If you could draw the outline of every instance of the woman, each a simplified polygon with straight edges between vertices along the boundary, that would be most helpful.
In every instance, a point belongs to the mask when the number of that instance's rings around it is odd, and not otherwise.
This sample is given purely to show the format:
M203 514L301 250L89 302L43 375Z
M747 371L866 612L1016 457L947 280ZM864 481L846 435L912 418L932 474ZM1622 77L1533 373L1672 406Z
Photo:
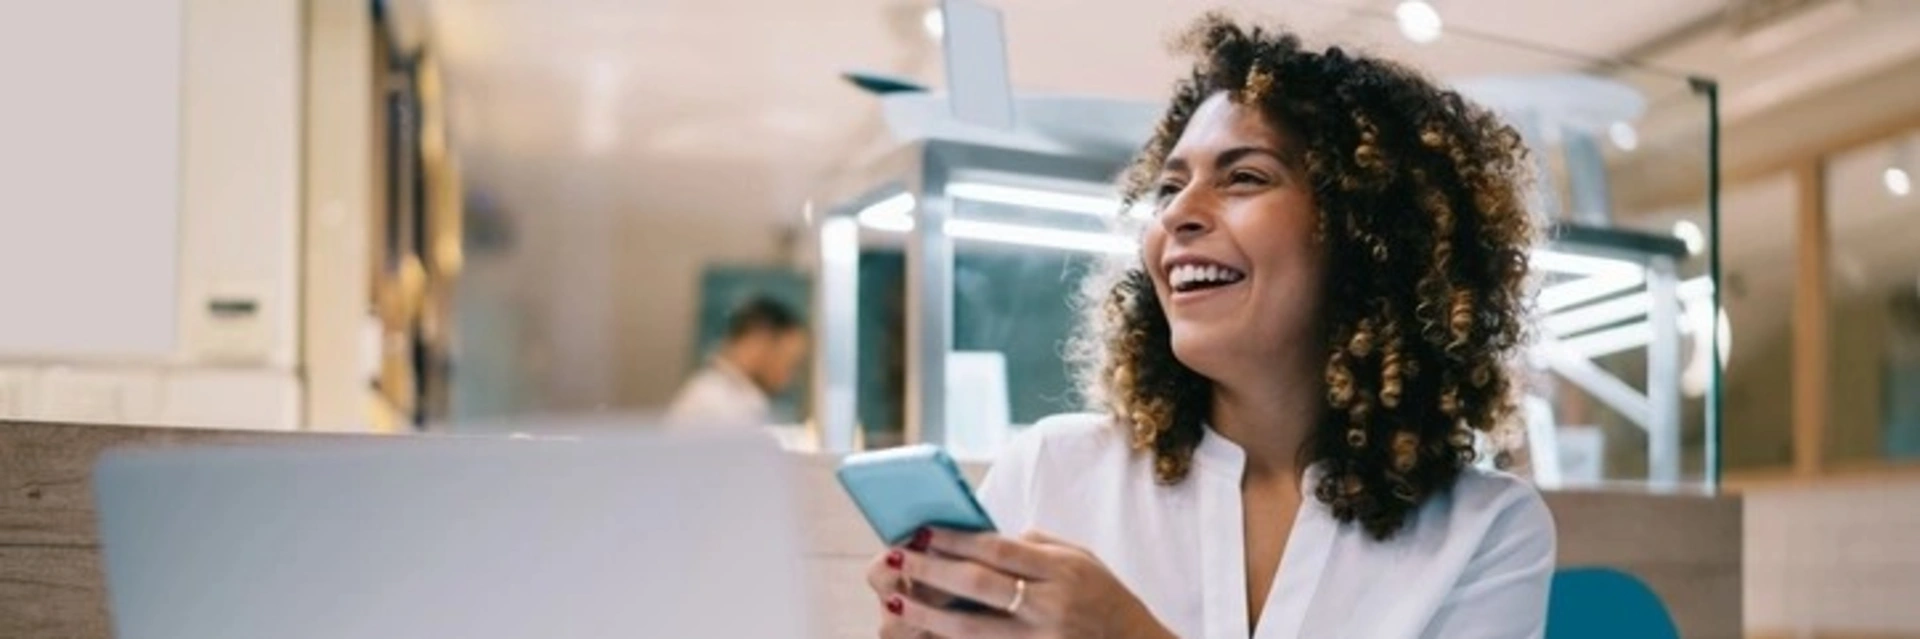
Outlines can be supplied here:
M884 637L1525 637L1541 635L1554 551L1553 521L1537 492L1513 476L1473 468L1475 433L1491 432L1510 412L1513 378L1503 366L1523 340L1527 255L1532 233L1523 200L1523 149L1518 135L1490 114L1397 64L1340 50L1308 51L1296 37L1208 16L1181 43L1199 59L1125 182L1129 204L1150 198L1155 211L1142 236L1141 261L1116 281L1097 310L1092 388L1104 402L1106 415L1051 418L1018 438L980 486L979 498L1008 536L931 530L875 559L868 580L882 599ZM945 593L982 605L953 607Z

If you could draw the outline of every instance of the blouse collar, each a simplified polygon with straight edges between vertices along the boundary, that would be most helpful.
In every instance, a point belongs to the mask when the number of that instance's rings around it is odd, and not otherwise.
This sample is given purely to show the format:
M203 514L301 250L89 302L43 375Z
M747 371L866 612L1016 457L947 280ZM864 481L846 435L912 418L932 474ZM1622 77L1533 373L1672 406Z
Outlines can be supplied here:
M1243 476L1246 460L1245 450L1217 431L1209 424L1204 426L1203 436L1195 451L1195 465L1203 472L1219 474L1236 482ZM1300 489L1303 496L1311 495L1314 487L1322 477L1323 469L1321 464L1315 462L1306 469L1301 482Z

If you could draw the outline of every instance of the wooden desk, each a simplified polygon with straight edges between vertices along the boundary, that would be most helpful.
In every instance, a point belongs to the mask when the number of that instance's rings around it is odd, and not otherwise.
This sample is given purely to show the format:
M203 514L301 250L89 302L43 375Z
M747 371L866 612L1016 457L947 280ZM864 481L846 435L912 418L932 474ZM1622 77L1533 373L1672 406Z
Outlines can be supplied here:
M0 422L0 638L107 638L109 625L88 474L101 450L116 446L290 442L346 437L337 435ZM1741 637L1741 506L1737 498L1560 492L1547 494L1559 527L1561 565L1608 565L1629 571L1648 581L1670 606L1686 637L1729 638ZM881 548L832 477L833 459L803 455L796 467L806 529L816 627L821 637L875 637L878 607L861 578L867 561Z

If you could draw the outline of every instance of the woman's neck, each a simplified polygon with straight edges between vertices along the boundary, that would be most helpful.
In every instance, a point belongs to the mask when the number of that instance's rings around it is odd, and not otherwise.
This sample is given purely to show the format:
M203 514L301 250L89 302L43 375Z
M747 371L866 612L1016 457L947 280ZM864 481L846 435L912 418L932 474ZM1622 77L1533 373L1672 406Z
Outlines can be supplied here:
M1318 380L1309 373L1263 375L1259 379L1215 380L1209 413L1212 428L1245 451L1247 460L1246 473L1248 478L1290 478L1298 481L1302 471L1300 451L1320 419L1324 404Z

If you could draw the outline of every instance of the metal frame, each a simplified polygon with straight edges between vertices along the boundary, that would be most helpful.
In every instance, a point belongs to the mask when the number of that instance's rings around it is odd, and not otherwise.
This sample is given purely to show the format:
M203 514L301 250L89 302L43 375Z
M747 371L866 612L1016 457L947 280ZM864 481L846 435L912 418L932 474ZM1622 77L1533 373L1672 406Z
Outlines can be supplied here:
M857 314L859 263L859 229L855 221L846 217L827 217L814 228L815 254L818 258L816 282L814 289L814 341L815 347L813 401L822 451L836 454L851 452L858 446L857 355Z
M1570 227L1558 231L1554 248L1640 263L1644 268L1644 283L1648 304L1645 319L1652 336L1645 347L1647 361L1644 393L1551 336L1544 335L1536 347L1539 360L1546 369L1579 388L1647 433L1648 483L1658 486L1678 485L1683 469L1681 408L1680 305L1677 257L1686 255L1685 246L1670 238L1623 230L1588 227ZM1573 310L1612 297L1617 291L1572 305ZM1554 454L1549 442L1536 442L1536 454Z
M827 219L850 217L872 204L903 192L914 196L914 228L907 235L907 363L905 442L944 442L947 437L947 357L953 345L953 273L954 239L943 229L954 209L945 187L959 176L989 178L1002 175L1017 181L1049 180L1106 186L1123 166L1125 158L1097 158L945 140L924 140L905 144L851 175L827 201L846 203L829 210ZM857 441L857 319L850 310L845 317L829 316L817 327L816 370L822 371L815 389L824 450L853 451ZM827 260L823 253L817 300L853 306L858 298L858 260ZM886 236L862 230L859 245L867 248L891 240ZM819 224L814 240L826 249L825 222Z

